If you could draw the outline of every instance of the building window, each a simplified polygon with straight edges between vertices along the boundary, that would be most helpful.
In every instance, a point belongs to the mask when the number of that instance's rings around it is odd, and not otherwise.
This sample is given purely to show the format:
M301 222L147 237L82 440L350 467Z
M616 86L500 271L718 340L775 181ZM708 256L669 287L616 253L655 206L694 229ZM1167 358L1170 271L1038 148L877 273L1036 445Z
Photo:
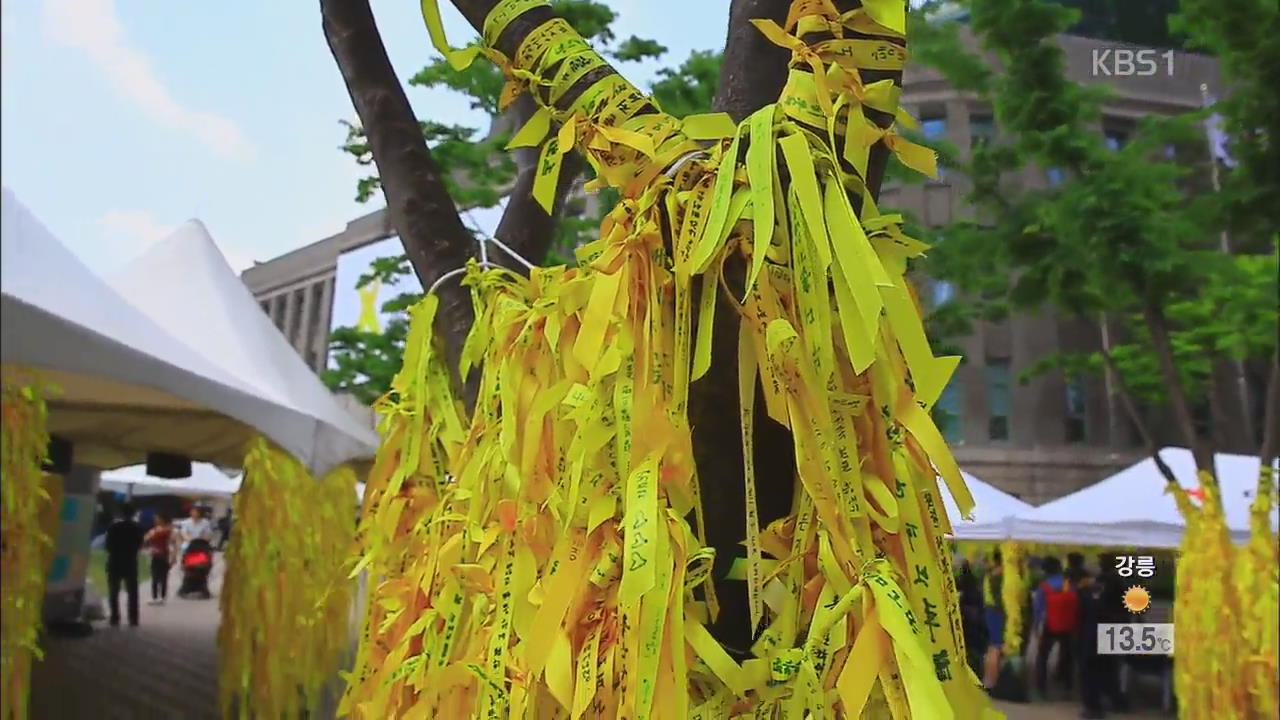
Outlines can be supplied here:
M1069 379L1066 386L1065 440L1069 443L1080 443L1086 440L1086 393L1083 379L1078 375Z
M946 140L946 122L945 113L935 112L923 116L920 122L922 136L929 142L934 143ZM944 169L940 163L937 168L937 181L931 179L930 182L941 182L944 178Z
M277 294L269 300L272 307L271 316L273 324L279 329L283 329L284 325L286 298L286 294Z
M326 285L331 281L327 279L312 284L309 290L312 307L310 338L309 345L315 345L317 340L327 334L328 313L329 308L324 305Z
M946 304L954 298L955 292L954 285L948 282L940 280L934 280L931 286L932 300L932 307L936 308Z
M1064 181L1064 171L1060 168L1052 167L1045 170L1046 181L1050 187L1057 187Z
M987 390L988 414L988 437L992 440L1009 440L1011 399L1010 374L1011 367L1009 358L988 358L985 367Z
M944 115L931 115L921 119L920 123L922 135L928 140L936 141L945 139L946 133L946 119Z
M299 289L292 292L292 299L293 311L289 319L289 326L286 336L290 343L297 345L301 330L301 324L305 306L306 296L304 289Z
M960 381L957 377L953 377L941 394L935 406L934 419L948 444L954 445L963 443L963 419L961 399L962 395Z
M1132 133L1132 124L1123 120L1113 120L1104 123L1104 142L1108 150L1117 151L1126 145Z
M996 128L993 116L986 113L971 114L969 119L970 127L970 144L972 149L982 147L994 142L996 135Z

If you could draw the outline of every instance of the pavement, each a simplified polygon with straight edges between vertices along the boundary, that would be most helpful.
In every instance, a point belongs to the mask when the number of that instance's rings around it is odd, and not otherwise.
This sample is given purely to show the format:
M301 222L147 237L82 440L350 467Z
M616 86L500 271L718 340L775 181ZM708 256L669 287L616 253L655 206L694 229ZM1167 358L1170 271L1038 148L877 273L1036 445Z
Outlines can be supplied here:
M1059 701L1045 702L1037 701L1033 703L1023 704L995 701L996 708L1005 714L1008 720L1075 720L1081 717L1081 708L1080 703ZM1169 718L1174 717L1155 710L1121 714L1109 713L1105 716L1110 720L1149 720L1162 717Z
M218 595L222 583L223 555L216 556L210 586L214 596L212 600L185 600L174 597L181 578L175 567L169 581L170 596L164 605L148 605L150 586L140 587L140 626L110 627L105 621L93 622L94 633L84 638L43 637L44 660L32 664L31 720L151 720L217 720L219 716L217 701L217 631L219 623ZM91 588L95 595L103 595L102 589Z

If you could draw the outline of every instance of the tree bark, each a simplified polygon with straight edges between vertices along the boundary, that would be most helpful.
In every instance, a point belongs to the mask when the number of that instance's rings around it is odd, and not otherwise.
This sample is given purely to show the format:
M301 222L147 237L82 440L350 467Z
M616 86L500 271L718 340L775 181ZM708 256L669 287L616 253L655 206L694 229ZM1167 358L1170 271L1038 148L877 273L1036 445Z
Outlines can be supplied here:
M531 263L537 264L546 256L554 240L557 223L563 214L564 200L578 177L585 168L585 163L577 151L567 154L558 181L553 212L549 215L533 197L532 192L537 169L538 152L536 148L519 148L513 151L517 166L516 180L508 197L507 204L494 236L520 254ZM518 131L538 108L531 94L523 93L511 105L511 114L514 125L513 132ZM511 262L502 251L490 254L490 258L513 270L522 271L518 263Z
M407 256L423 289L429 288L445 273L462 267L478 250L475 238L463 222L443 180L442 171L427 146L414 112L387 56L368 0L320 0L323 31L365 132L378 171L392 226L396 229ZM537 151L530 157L518 157L520 173L495 236L532 263L541 262L551 244L563 199L583 165L576 152L566 159L556 197L556 213L548 215L530 196ZM440 303L435 330L443 340L448 367L456 369L462 346L474 320L469 291L456 282L446 281L437 291ZM527 94L516 101L516 122L523 123L537 106ZM524 268L497 249L489 255L494 262L521 272ZM460 385L464 399L469 407L475 389L473 383Z
M712 103L714 110L728 113L735 121L740 121L761 107L777 100L786 82L790 55L788 51L768 41L749 21L756 18L769 18L781 25L785 22L790 5L790 0L733 0L731 7L718 87Z

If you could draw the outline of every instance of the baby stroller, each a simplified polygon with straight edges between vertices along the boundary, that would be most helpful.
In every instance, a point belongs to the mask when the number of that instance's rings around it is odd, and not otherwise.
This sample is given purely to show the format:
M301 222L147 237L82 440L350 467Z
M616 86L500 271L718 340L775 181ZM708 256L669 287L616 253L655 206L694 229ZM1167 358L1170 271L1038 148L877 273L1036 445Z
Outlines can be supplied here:
M182 583L178 592L178 597L189 598L193 596L203 599L211 598L208 583L213 561L213 546L205 539L195 539L190 542L181 557Z

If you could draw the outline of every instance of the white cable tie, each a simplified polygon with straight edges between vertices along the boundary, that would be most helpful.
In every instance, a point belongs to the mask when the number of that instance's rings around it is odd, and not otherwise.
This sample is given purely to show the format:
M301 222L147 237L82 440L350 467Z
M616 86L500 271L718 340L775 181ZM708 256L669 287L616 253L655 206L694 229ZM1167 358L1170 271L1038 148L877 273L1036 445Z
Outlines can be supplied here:
M706 152L702 150L696 150L685 154L679 158L666 170L665 175L668 177L674 177L685 163L694 158L699 156L706 157Z
M532 271L536 266L524 258L518 253L494 236L488 240L493 243L509 255L513 259L524 266L527 269Z
M429 295L434 294L438 289L446 280L464 274L468 268L462 267L445 273L441 276L431 285L426 294Z

